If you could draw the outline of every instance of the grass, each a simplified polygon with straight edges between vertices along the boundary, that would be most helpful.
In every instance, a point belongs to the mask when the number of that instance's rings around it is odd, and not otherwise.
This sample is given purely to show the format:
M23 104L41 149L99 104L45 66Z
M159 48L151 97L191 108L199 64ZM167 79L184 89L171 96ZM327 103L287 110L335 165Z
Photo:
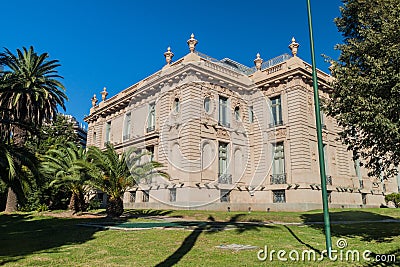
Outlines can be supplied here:
M214 231L210 229L210 223L197 227L197 231L155 229L140 231L125 231L105 230L76 226L81 223L105 223L111 220L104 218L58 218L32 213L0 214L0 265L11 266L170 266L250 266L339 266L376 266L377 262L367 262L353 263L324 261L320 262L281 262L277 260L261 262L257 258L258 249L254 250L240 251L224 250L214 247L223 244L236 244L253 245L263 249L266 244L269 249L290 251L294 249L300 252L305 249L314 249L317 253L325 248L323 225L270 225L242 224L241 221L270 221L293 222L322 221L322 212L318 211L291 213L287 212L260 212L244 213L234 212L184 211L129 210L130 218L121 219L117 221L141 222L156 219L152 216L165 216L193 220L230 222L238 227L234 230ZM339 238L345 238L348 244L346 249L369 250L376 254L395 254L398 262L388 266L398 266L400 259L400 223L359 223L332 225L332 239L334 246ZM400 210L390 209L347 209L345 210L333 210L330 220L358 221L400 218Z
M247 212L226 212L214 211L192 210L127 210L126 213L137 218L143 217L160 216L182 218L188 220L200 220L205 221L213 218L216 221L228 221L235 216L237 221L248 222L280 222L291 223L314 222L323 222L323 215L320 210L305 212L264 212L254 211L249 213ZM330 215L331 221L369 221L387 219L400 219L400 209L384 209L376 208L374 209L330 209Z

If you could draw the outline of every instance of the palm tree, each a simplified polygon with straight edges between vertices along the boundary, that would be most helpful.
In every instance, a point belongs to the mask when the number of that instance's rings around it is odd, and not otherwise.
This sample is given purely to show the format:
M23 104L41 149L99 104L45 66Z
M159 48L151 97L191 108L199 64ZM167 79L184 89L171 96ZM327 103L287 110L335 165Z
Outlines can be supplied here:
M88 165L86 149L79 147L74 143L70 142L64 147L60 147L57 149L50 149L43 157L43 161L41 165L41 172L53 180L52 181L49 186L66 186L71 192L71 196L69 208L75 212L86 211L87 206L84 198L87 187L87 183L90 177L89 173L91 168Z
M67 98L64 92L64 86L59 81L62 77L57 74L58 60L47 60L49 56L47 53L37 54L32 46L29 48L17 49L17 54L15 55L7 49L0 56L0 65L6 66L6 71L2 71L0 77L0 113L1 131L8 131L4 134L8 139L11 135L14 145L20 147L24 146L28 133L35 133L43 123L55 118L59 106L65 110L64 102ZM10 187L8 196L12 197L16 201L7 201L7 210L14 211L17 209L17 199L15 195L14 189ZM15 177L20 180L24 177Z
M15 178L20 176L27 177L37 177L38 175L36 165L37 167L37 160L36 155L29 150L24 147L17 147L7 143L1 137L0 142L0 179L9 187L8 191L6 207L5 212L13 212L13 209L7 209L13 206L8 203L11 202L16 202L18 196L21 201L24 197L24 193L29 189L28 179L19 180Z
M153 176L160 175L165 177L169 177L167 173L157 169L163 166L162 164L154 161L142 161L142 157L149 154L132 148L119 155L111 144L107 144L105 152L96 147L89 147L88 157L91 159L94 166L95 173L91 181L92 185L106 193L108 196L108 200L106 210L107 215L111 217L119 217L123 212L123 202L122 198L126 190L136 184L139 179L149 179Z

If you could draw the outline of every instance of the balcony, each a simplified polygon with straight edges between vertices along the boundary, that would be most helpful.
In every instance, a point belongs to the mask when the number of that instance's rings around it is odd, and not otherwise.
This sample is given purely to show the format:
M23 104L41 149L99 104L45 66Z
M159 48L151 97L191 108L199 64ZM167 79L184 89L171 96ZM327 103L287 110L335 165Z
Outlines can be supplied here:
M218 179L218 183L223 184L232 184L232 175L230 174L219 174Z
M147 127L146 131L147 133L152 132L155 130L155 126L154 125L152 126Z
M273 128L278 126L282 126L283 125L283 121L281 120L282 121L273 122L269 124L269 128Z
M104 147L107 147L108 144L111 144L111 141L105 141L104 143Z
M328 185L332 185L332 176L328 175L326 177L326 184Z
M269 177L271 177L271 184L286 184L286 173L282 173L284 174L273 174Z
M230 128L230 123L226 122L220 122L222 121L218 122L218 125L223 127Z

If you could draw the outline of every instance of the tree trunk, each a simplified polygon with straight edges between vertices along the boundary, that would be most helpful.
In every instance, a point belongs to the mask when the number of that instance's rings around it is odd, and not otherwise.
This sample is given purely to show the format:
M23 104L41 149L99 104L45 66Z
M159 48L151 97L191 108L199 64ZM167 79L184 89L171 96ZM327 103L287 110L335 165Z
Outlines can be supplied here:
M86 203L84 197L84 195L81 191L79 194L73 193L72 194L69 205L69 209L73 211L73 213L81 212L86 211Z
M75 208L76 204L75 203L77 202L76 195L75 193L72 193L70 200L70 202L68 206L68 209L73 211L74 213L76 212Z
M6 204L5 212L13 212L17 211L18 203L18 199L16 194L13 189L10 186L8 189L7 201ZM15 146L22 147L25 143L25 142L27 135L26 131L17 126L13 127L13 141ZM12 179L19 179L19 177L15 177ZM19 159L15 159L13 160L17 160Z
M17 200L17 196L13 189L10 186L8 189L8 193L7 198L5 212L10 213L8 212L13 212L17 211L17 206L18 202Z
M112 198L110 196L107 202L106 211L108 217L118 217L122 215L124 210L123 206L123 202L121 198L119 197L115 199L116 198Z

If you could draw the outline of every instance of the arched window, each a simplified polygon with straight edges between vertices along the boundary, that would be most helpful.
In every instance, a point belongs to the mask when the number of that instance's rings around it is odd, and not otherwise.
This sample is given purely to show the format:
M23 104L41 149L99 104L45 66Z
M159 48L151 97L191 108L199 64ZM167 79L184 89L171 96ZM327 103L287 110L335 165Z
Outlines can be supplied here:
M175 113L178 113L180 108L180 102L179 98L175 98L174 100L173 109Z

